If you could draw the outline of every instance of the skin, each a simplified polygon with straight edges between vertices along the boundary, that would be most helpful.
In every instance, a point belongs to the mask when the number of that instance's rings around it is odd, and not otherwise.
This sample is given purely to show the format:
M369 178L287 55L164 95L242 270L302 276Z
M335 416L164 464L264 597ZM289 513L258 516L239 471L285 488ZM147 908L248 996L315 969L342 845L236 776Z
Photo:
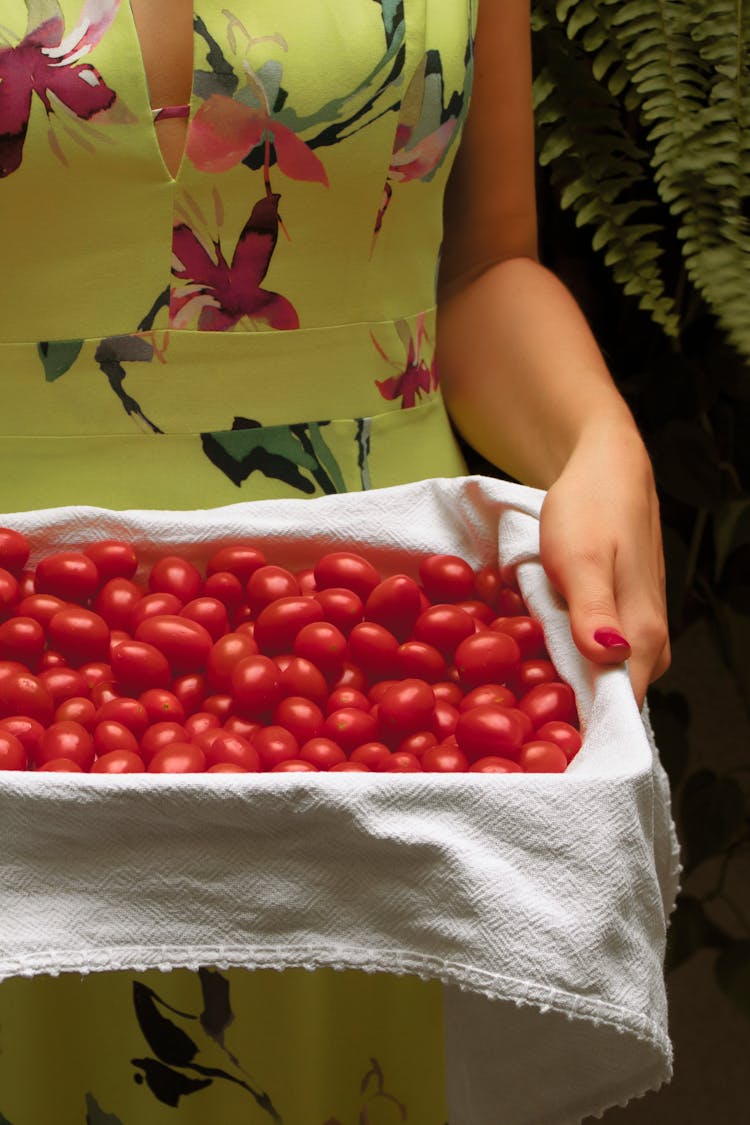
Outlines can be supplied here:
M475 83L469 115L444 200L445 233L438 292L438 357L444 394L452 418L467 441L487 459L523 483L547 490L541 517L541 561L553 586L568 604L574 641L584 656L599 664L627 663L636 702L641 707L648 685L668 669L670 658L659 507L650 460L631 413L617 389L580 308L563 284L538 261L529 0L481 0L477 33ZM189 101L192 69L192 4L187 0L131 0L154 107ZM158 123L157 133L167 167L176 175L185 142L186 120L173 119ZM614 630L629 640L626 648L604 648L593 636L601 627Z

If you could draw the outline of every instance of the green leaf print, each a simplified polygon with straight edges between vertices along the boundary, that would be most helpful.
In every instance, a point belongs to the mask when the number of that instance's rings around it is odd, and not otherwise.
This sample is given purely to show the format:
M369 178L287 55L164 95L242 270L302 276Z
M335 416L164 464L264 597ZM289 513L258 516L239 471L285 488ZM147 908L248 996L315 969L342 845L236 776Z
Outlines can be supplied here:
M198 1052L198 1047L186 1033L169 1019L162 1015L157 1006L157 1002L173 1011L177 1011L162 1001L153 990L138 981L133 981L133 1000L136 1017L142 1032L151 1049L165 1063L184 1067L193 1060ZM194 1019L194 1017L185 1012L175 1012L185 1018Z
M386 32L387 43L390 46L397 32L404 25L404 7L403 0L373 0L382 8L382 16Z
M232 430L209 432L201 434L204 451L211 461L238 487L255 471L260 471L270 479L278 480L307 495L315 493L317 485L326 495L346 490L342 474L336 459L320 433L320 427L330 423L323 422L263 427L258 421L235 417Z
M113 1114L109 1114L102 1110L97 1101L89 1092L86 1096L86 1125L123 1125L120 1118ZM1 1120L0 1125L4 1125Z
M0 1111L0 1125L12 1125L12 1124Z
M67 372L73 365L81 351L83 344L83 339L71 340L44 341L37 344L38 353L40 357L44 368L46 381L50 383L55 381Z
M235 1020L229 997L229 980L216 970L202 967L198 970L203 998L203 1010L200 1016L200 1023L204 1031L223 1048L225 1032Z

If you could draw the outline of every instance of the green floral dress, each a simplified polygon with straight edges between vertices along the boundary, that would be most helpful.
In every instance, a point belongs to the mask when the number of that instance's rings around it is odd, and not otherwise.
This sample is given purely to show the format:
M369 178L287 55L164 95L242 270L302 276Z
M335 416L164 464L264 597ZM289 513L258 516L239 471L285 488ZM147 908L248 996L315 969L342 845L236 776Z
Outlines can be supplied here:
M159 148L135 22L128 0L0 0L0 257L4 284L0 310L0 512L82 503L113 508L205 508L237 501L360 490L466 471L443 405L435 356L435 286L442 235L443 194L469 106L477 0L234 0L194 0L193 79L185 152L176 176L170 175ZM208 966L201 971L11 980L0 985L0 1125L156 1125L173 1122L308 1125L445 1125L442 1008L438 983L353 972L220 972Z

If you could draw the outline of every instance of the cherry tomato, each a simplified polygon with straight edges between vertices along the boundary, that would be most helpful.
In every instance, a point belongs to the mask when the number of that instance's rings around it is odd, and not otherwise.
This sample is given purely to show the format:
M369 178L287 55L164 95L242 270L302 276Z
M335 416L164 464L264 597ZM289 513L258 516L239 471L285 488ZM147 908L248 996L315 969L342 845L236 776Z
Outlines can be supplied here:
M546 653L545 639L541 624L535 619L526 615L506 616L494 620L490 626L493 630L505 633L515 639L519 647L523 661L533 660L544 657Z
M178 555L167 555L155 562L150 571L148 578L148 588L153 593L169 593L177 597L184 604L194 599L200 594L203 583L202 575L192 563Z
M285 761L297 760L299 753L299 745L293 734L282 727L273 724L264 727L257 732L253 739L253 745L259 756L262 769L268 771Z
M203 707L206 712L213 714L218 717L221 723L230 717L234 710L234 699L232 695L228 693L215 693L206 697L203 703Z
M85 608L73 605L65 607L51 617L48 626L48 640L50 645L62 653L73 667L89 662L107 661L110 651L110 630L106 621L100 615Z
M463 712L477 706L491 704L508 708L516 707L517 699L513 692L502 684L487 683L471 690L462 697L458 705L459 710Z
M519 763L525 772L540 773L563 773L568 766L568 759L564 751L553 742L542 740L533 740L523 745L519 756Z
M18 661L30 668L35 668L45 646L45 632L39 622L30 617L14 617L0 624L0 660Z
M257 570L266 565L266 558L262 551L250 545L238 544L233 544L216 550L208 560L206 570L208 577L222 572L232 574L244 585Z
M320 620L303 626L294 639L293 648L295 654L314 663L327 678L334 678L339 675L348 654L347 640L343 633L332 623Z
M367 694L371 705L379 703L385 693L393 686L401 682L396 679L389 679L387 680L381 680L371 686Z
M182 724L189 739L194 739L208 731L218 731L222 729L221 725L221 721L217 715L206 711L197 712L185 719Z
M325 709L326 714L330 714L334 711L344 707L354 707L369 712L370 708L370 701L367 696L361 690L354 688L342 687L336 689L331 692L326 702Z
M113 578L106 582L99 591L94 601L94 609L107 623L111 629L130 631L132 618L136 607L144 597L142 589L133 582L124 578Z
M371 772L370 768L367 764L350 759L332 766L328 772Z
M111 665L107 662L88 662L80 665L77 671L84 679L90 691L97 685L106 682L112 683L114 679Z
M0 729L0 770L22 771L27 769L27 751L20 739L7 729Z
M214 642L210 634L203 626L192 620L176 615L160 615L147 618L138 625L134 633L134 640L151 645L166 657L172 674L177 676L192 672L200 672L205 668L208 655Z
M241 766L249 772L259 772L261 768L261 761L259 753L255 746L240 735L225 731L219 731L205 751L206 761L208 766L224 763L229 763Z
M324 590L316 590L314 596L324 610L324 619L337 627L347 637L354 626L363 620L364 610L362 599L352 590L342 587L334 587Z
M440 743L425 750L420 759L422 768L426 772L451 773L468 771L469 761L465 753L455 746Z
M20 596L19 587L17 580L7 569L0 567L0 608L6 608L11 606L18 602Z
M30 673L23 672L0 678L0 717L8 717L20 715L35 719L46 726L53 720L54 706L52 696L42 682Z
M294 647L296 637L303 627L314 622L322 622L323 610L319 603L312 597L293 596L279 598L261 610L255 622L254 639L262 653L272 655L291 652Z
M487 630L468 637L459 644L455 653L455 664L463 686L468 689L488 683L504 683L515 676L521 663L520 650L515 640L507 635Z
M469 767L469 772L486 773L519 773L523 772L522 768L517 762L501 756L491 755L476 759Z
M400 676L407 678L418 678L430 683L441 681L447 674L446 662L440 651L432 645L422 641L410 640L400 645L397 651L397 668Z
M41 672L38 678L45 686L52 698L55 708L66 699L83 696L87 694L88 687L84 678L80 673L72 669L64 667L55 667Z
M302 743L299 752L299 758L312 764L319 770L328 771L331 767L347 760L344 750L333 740L323 737L314 737Z
M349 761L355 764L361 764L367 766L370 770L380 772L384 771L392 756L391 751L383 742L371 741L362 744L352 751Z
M519 702L519 709L530 717L536 731L544 724L552 720L563 721L577 727L578 721L575 697L571 686L562 682L540 684L530 689Z
M324 704L328 694L328 685L322 673L312 662L303 657L291 657L280 672L280 691L282 696L290 695L306 697L319 705Z
M253 717L272 710L282 696L281 672L269 657L262 655L252 655L240 660L232 670L231 681L231 693L243 715Z
M431 723L436 704L434 694L430 686L425 681L417 679L406 679L388 688L379 702L379 722L381 730L387 738L396 736L400 738L427 728Z
M111 701L122 697L122 693L118 689L114 682L102 681L94 685L90 690L90 699L98 709Z
M149 773L203 773L206 768L206 758L204 752L194 744L183 742L175 742L165 746L154 755L149 762L147 768Z
M127 697L121 697L105 702L98 710L97 715L98 721L111 721L121 724L131 731L138 741L142 737L152 720L141 700Z
M157 592L144 595L133 608L130 620L130 631L134 634L139 626L145 621L153 617L172 616L178 616L184 604L177 596L169 592Z
M474 592L476 597L492 608L496 608L497 600L502 583L499 569L493 565L486 565L476 572L474 583Z
M316 587L313 568L303 568L295 573L295 577L299 585L300 591L303 595L311 595L315 593Z
M101 756L112 751L127 750L137 755L139 748L139 743L134 733L122 723L105 719L98 722L93 731L93 740L96 753Z
M145 764L138 754L126 749L115 749L99 756L92 766L90 772L96 774L133 774L145 772Z
M444 700L436 700L431 721L431 725L439 741L443 741L449 736L454 733L457 725L460 713L456 708Z
M582 745L582 739L579 731L567 722L554 720L543 724L536 733L538 739L554 743L560 747L566 755L568 762L577 754Z
M166 657L161 651L151 644L142 641L134 640L121 642L113 650L110 657L110 663L116 683L130 694L137 695L151 687L167 687L170 682L170 668Z
M364 692L367 688L367 679L361 668L354 664L347 661L343 666L340 674L331 684L331 691L336 690L341 687L346 687L355 688Z
M34 760L38 745L45 728L39 721L25 716L11 716L0 720L0 731L11 734L21 742L28 758Z
M236 764L224 762L221 762L207 768L206 773L211 774L242 773L246 773L251 772Z
M219 599L204 595L189 602L179 611L179 615L199 624L207 630L214 642L229 631L229 621L226 607Z
M438 739L432 731L425 730L413 733L408 735L399 742L395 748L396 752L408 752L413 754L420 760L427 749L438 744Z
M522 735L522 742L530 741L534 735L534 727L531 720L528 715L516 707L508 708L509 712L514 715L521 725Z
M308 699L300 696L288 696L278 701L273 714L273 720L276 725L282 726L293 734L300 746L319 735L324 723L324 716L321 710L315 703Z
M60 758L47 762L37 768L37 772L56 772L79 773L85 772L80 765L70 759L64 758Z
M392 754L390 759L382 772L423 772L422 764L416 756L407 752L397 752Z
M140 740L139 751L147 765L155 754L167 746L188 741L188 733L182 724L167 720L153 724L147 728Z
M510 586L502 586L498 592L497 603L495 608L498 616L505 616L509 617L523 615L525 611L525 606L519 593Z
M99 574L94 562L81 552L63 551L48 555L40 560L36 567L35 580L35 593L51 593L65 600L83 604L93 597L100 585Z
M51 668L68 667L68 661L62 654L52 649L46 649L39 659L37 666L37 671L39 672L47 670Z
M0 566L17 576L25 566L30 554L30 544L23 534L15 530L2 527L0 531Z
M442 681L431 685L433 690L436 700L442 700L449 703L454 707L458 708L463 697L461 690L458 684L450 681Z
M197 745L206 753L223 729L221 725L215 728L202 730L192 735L188 729L189 741Z
M64 700L58 704L54 714L54 721L75 721L91 732L98 719L98 711L91 699L85 696L74 696Z
M228 732L238 734L250 741L252 741L257 731L261 729L261 724L257 723L232 713L223 723L223 729Z
M521 696L525 695L532 687L542 684L559 682L560 678L552 662L546 659L530 659L522 662L514 682L514 685Z
M374 622L365 621L355 626L349 635L349 647L351 660L360 666L371 680L393 677L397 667L399 642L395 636L382 626Z
M474 589L475 576L472 567L464 560L456 556L437 554L423 559L419 566L419 576L428 598L434 603L453 603L471 599Z
M80 724L70 721L52 722L44 732L35 753L35 761L38 768L48 762L63 758L73 761L86 772L94 762L94 746L91 734Z
M173 721L184 725L186 716L183 705L172 691L162 688L151 688L143 692L139 697L139 703L145 711L149 724L164 721Z
M513 759L518 757L522 742L522 729L519 720L507 708L491 705L483 705L471 709L460 714L455 730L455 737L458 744L472 762L481 757L497 755Z
M381 576L373 565L360 554L349 552L332 552L322 555L314 567L316 586L320 590L343 587L354 591L364 603L381 580Z
M63 600L51 594L33 594L21 600L16 608L16 615L24 617L30 617L37 621L46 629L52 617L60 610L66 607L67 603Z
M495 618L495 614L484 602L477 600L466 600L456 603L457 608L462 609L472 619L476 631L479 625L489 627L491 623Z
M364 608L365 620L376 622L386 628L403 644L411 635L420 612L421 605L419 587L414 580L403 574L398 574L382 580L368 596Z
M321 735L335 742L348 754L352 752L358 746L366 742L376 741L378 737L378 722L372 715L355 708L341 708L327 716L321 730Z
M182 705L185 714L190 715L200 710L207 692L207 684L205 675L198 673L189 673L175 679L172 684L172 692Z
M291 572L285 568L274 565L265 565L256 570L251 576L246 587L246 595L248 604L253 613L257 615L269 605L277 599L291 597L300 598L299 585Z
M220 571L210 574L206 579L203 590L204 595L214 598L224 605L229 615L233 617L244 601L245 593L245 584L234 574L227 571Z
M317 767L310 762L299 759L283 760L272 767L269 772L318 772Z
M233 670L240 661L248 657L258 654L258 647L252 637L245 633L232 632L225 635L213 643L206 660L206 681L211 690L225 692L231 690L231 679Z
M125 542L117 540L104 540L90 544L84 548L84 554L93 561L98 571L100 582L104 583L113 578L120 578L131 579L136 573L138 566L138 558L132 546Z

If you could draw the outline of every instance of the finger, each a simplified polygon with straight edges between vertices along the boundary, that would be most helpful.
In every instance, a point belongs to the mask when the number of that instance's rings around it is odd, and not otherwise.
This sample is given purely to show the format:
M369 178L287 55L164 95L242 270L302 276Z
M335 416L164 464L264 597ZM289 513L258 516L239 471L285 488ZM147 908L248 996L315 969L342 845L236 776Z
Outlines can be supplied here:
M667 641L654 661L650 656L640 655L634 655L628 663L628 669L634 694L639 710L641 709L649 686L662 676L669 668L671 661L671 653L669 641Z
M589 550L570 548L563 553L557 547L553 554L554 562L546 562L543 552L542 562L553 585L564 598L568 607L572 637L581 654L596 663L617 664L627 659L632 653L630 641L626 634L618 612L615 596L614 554Z

